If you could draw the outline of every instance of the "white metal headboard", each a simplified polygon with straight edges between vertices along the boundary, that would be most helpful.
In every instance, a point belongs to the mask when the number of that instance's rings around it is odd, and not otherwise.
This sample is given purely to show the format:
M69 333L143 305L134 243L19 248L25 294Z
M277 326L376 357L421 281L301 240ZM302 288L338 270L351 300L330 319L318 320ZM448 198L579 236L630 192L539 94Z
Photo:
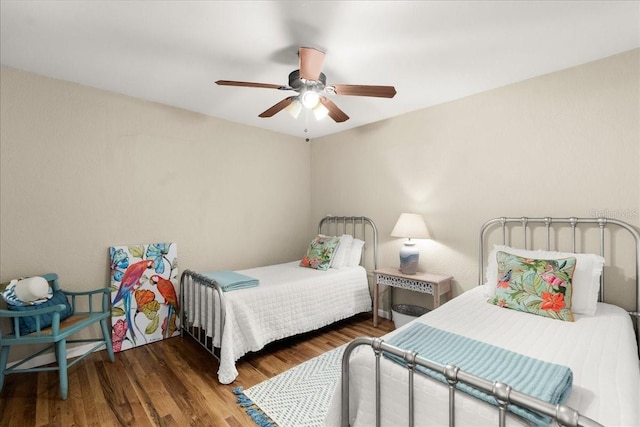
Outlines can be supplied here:
M377 269L377 257L378 235L376 224L370 218L363 216L336 216L328 215L321 219L318 225L318 234L323 233L327 235L334 235L349 234L364 241L365 245L363 252L361 263L369 272ZM370 258L371 264L367 263L365 255L367 252L371 253ZM371 244L372 250L368 251Z
M528 244L531 240L532 227L543 226L546 232L546 250L558 250L560 242L556 242L552 248L552 229L570 227L570 252L578 252L576 245L576 232L579 225L584 224L589 228L599 227L599 251L601 256L605 256L605 229L611 226L627 231L633 237L635 244L635 279L636 299L635 309L628 313L636 319L636 330L638 343L640 347L640 234L636 228L630 224L613 218L585 218L569 217L565 218L545 217L536 218L522 217L500 217L486 221L482 226L480 231L479 254L479 284L484 283L484 271L486 262L485 253L486 239L489 231L495 230L495 226L500 226L502 230L502 244L511 244L507 240L507 234L511 232L511 228L522 228L523 245L524 249L532 249ZM605 291L604 270L600 280L599 301L604 301Z

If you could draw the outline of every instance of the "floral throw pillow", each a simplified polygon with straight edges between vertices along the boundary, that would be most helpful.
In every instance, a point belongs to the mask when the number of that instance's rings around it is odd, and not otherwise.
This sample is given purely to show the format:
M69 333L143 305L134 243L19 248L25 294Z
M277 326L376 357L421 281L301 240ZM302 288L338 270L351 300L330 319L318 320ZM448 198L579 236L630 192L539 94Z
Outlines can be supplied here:
M499 306L566 321L574 321L571 303L573 290L572 279L576 263L576 257L548 260L526 258L500 251L496 253L498 269L498 280L495 296L488 301Z
M336 236L331 237L322 235L319 235L311 241L306 254L302 259L299 266L322 270L328 270L331 264L332 259L335 253L340 240Z

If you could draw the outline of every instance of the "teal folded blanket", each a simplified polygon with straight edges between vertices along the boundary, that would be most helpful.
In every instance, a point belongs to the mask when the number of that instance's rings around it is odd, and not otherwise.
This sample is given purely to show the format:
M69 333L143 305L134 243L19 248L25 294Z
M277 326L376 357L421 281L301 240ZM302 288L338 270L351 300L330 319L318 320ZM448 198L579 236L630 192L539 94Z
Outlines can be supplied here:
M387 343L403 349L412 350L425 359L444 365L454 365L466 372L491 381L500 381L510 385L513 389L553 404L564 404L571 392L573 375L571 370L567 367L539 360L498 347L422 324L418 323L387 339ZM522 417L536 425L550 425L550 418L524 408L509 404L508 410ZM496 398L465 384L459 383L458 389L496 406ZM445 377L440 373L418 366L419 371L439 381L446 383ZM406 366L402 358L384 353L388 358Z
M233 271L216 271L218 272L202 273L202 275L216 281L224 292L255 287L259 285L259 280Z

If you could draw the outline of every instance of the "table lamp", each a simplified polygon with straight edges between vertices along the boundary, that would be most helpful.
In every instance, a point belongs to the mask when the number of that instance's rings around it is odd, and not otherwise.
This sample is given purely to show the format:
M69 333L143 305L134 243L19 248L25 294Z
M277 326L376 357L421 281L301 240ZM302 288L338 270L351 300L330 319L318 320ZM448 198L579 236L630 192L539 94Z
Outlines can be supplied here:
M425 222L420 214L402 213L394 227L391 234L392 237L400 237L408 239L400 249L400 269L401 273L411 275L416 274L419 261L419 251L412 238L421 239L425 239L430 238Z

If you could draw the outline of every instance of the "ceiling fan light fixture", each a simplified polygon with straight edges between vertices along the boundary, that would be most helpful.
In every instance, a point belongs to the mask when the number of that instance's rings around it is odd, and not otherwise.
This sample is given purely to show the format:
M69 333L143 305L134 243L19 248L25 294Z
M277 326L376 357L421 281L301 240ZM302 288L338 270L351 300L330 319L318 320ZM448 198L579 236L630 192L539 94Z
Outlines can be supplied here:
M294 119L298 118L301 112L303 107L301 102L297 99L296 99L288 105L285 109Z
M328 116L329 110L320 102L317 103L317 104L312 110L316 119L320 120Z
M319 104L319 96L316 92L311 90L307 90L299 97L301 102L303 106L309 109L313 109L315 107Z
M328 115L335 123L341 123L349 120L349 116L345 113L332 101L324 95L340 95L363 96L385 98L393 98L397 93L393 86L354 85L345 84L326 86L326 75L321 71L325 53L315 48L302 47L298 49L299 63L299 68L289 73L289 86L284 85L228 80L217 80L216 84L224 86L234 86L273 89L298 92L296 95L285 98L258 115L262 118L272 117L285 108L295 120L299 117L303 107L312 111L318 120ZM309 114L305 112L305 119Z

